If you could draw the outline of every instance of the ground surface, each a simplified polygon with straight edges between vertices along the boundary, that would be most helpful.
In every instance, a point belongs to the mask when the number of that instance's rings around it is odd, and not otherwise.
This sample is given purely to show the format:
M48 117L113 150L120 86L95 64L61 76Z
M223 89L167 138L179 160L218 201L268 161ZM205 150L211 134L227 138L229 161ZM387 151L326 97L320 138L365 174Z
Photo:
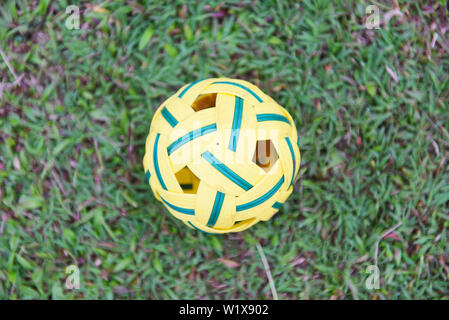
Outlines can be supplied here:
M153 299L234 298L269 299L273 297L257 245L261 244L271 270L279 299L348 299L447 298L449 270L449 132L449 50L447 13L444 0L430 6L416 1L402 1L387 3L348 1L242 1L225 4L220 1L182 3L178 1L114 1L93 1L81 3L81 30L69 30L66 25L65 1L13 1L0 4L0 74L1 78L0 133L0 298L149 298ZM291 198L274 218L239 234L212 236L189 229L168 215L145 183L141 160L144 153L144 143L155 108L184 84L198 79L223 76L250 80L290 111L299 129L302 158L301 177ZM376 243L385 232L396 225L396 229L378 242L379 289L367 289L368 267L375 264ZM380 11L380 29L367 30L364 25L365 7L375 3ZM66 266L79 265L81 280L79 290L66 290Z

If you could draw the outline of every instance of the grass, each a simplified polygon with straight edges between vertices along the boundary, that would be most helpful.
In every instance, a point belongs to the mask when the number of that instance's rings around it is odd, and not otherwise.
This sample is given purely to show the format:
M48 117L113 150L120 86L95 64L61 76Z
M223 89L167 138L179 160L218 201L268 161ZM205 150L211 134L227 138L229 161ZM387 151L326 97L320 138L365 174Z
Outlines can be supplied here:
M93 1L81 5L81 30L70 30L65 27L67 1L6 1L0 8L0 47L6 58L0 58L1 88L0 121L0 297L12 299L40 298L95 299L273 299L258 244L263 248L279 299L448 299L449 270L449 106L449 45L446 32L448 22L443 0L427 6L411 0L386 3L355 1L233 1L226 4L220 1ZM291 198L274 218L241 233L221 236L209 235L190 229L169 215L145 183L142 163L145 140L155 108L184 84L198 79L221 76L245 79L259 86L292 113L299 131L302 160L301 177ZM367 30L364 26L365 8L372 3L379 6L382 24L379 29ZM73 264L80 268L80 290L65 289L66 267ZM379 289L366 289L367 268L374 264L378 242ZM403 14L383 22L397 5ZM399 224L394 231L380 239L384 232Z

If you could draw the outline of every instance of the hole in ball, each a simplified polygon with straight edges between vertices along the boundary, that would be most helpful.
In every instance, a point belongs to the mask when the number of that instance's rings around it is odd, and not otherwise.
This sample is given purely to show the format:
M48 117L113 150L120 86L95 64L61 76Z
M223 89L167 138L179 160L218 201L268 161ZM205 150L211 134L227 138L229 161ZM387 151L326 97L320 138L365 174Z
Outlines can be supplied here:
M193 102L192 107L194 111L198 111L203 110L208 108L212 108L216 106L216 99L217 95L216 93L212 93L210 94L206 94L198 96L198 98Z
M197 193L198 186L200 181L198 177L186 166L176 173L175 176L184 193L195 194Z
M257 141L256 148L252 161L260 167L267 172L271 169L276 162L278 158L278 154L271 140L261 140Z

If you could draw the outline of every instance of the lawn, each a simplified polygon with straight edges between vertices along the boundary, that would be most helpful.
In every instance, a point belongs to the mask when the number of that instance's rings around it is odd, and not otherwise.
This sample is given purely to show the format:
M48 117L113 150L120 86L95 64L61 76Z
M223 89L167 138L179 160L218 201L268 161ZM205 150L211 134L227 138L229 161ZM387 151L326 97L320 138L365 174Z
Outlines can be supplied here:
M0 297L4 299L50 298L89 299L274 299L448 299L449 289L449 22L445 1L332 1L187 1L93 1L8 0L0 4ZM240 78L254 83L288 110L294 118L300 135L301 168L294 192L280 211L269 222L262 222L241 233L212 236L189 228L169 215L146 183L142 160L151 119L158 106L184 84L210 77ZM380 14L379 29L366 29L366 6L377 5ZM71 265L79 267L80 289L66 288L66 268ZM69 29L71 16L65 7L77 3L80 10L80 29ZM375 282L374 265L378 264L379 286L369 286ZM274 281L270 287L268 269Z

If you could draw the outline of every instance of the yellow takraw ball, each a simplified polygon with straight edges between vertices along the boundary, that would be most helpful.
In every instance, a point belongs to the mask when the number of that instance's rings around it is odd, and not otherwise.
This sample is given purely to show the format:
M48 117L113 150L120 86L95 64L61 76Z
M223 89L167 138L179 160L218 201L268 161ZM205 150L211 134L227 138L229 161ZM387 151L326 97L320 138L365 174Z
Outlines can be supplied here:
M184 86L179 91L164 102L155 113L146 142L145 153L143 161L146 180L157 199L161 201L170 213L192 228L211 233L239 232L248 228L261 220L266 221L275 214L293 191L295 179L300 165L299 141L294 121L288 112L258 88L250 83L242 80L225 78L212 78L194 82Z

